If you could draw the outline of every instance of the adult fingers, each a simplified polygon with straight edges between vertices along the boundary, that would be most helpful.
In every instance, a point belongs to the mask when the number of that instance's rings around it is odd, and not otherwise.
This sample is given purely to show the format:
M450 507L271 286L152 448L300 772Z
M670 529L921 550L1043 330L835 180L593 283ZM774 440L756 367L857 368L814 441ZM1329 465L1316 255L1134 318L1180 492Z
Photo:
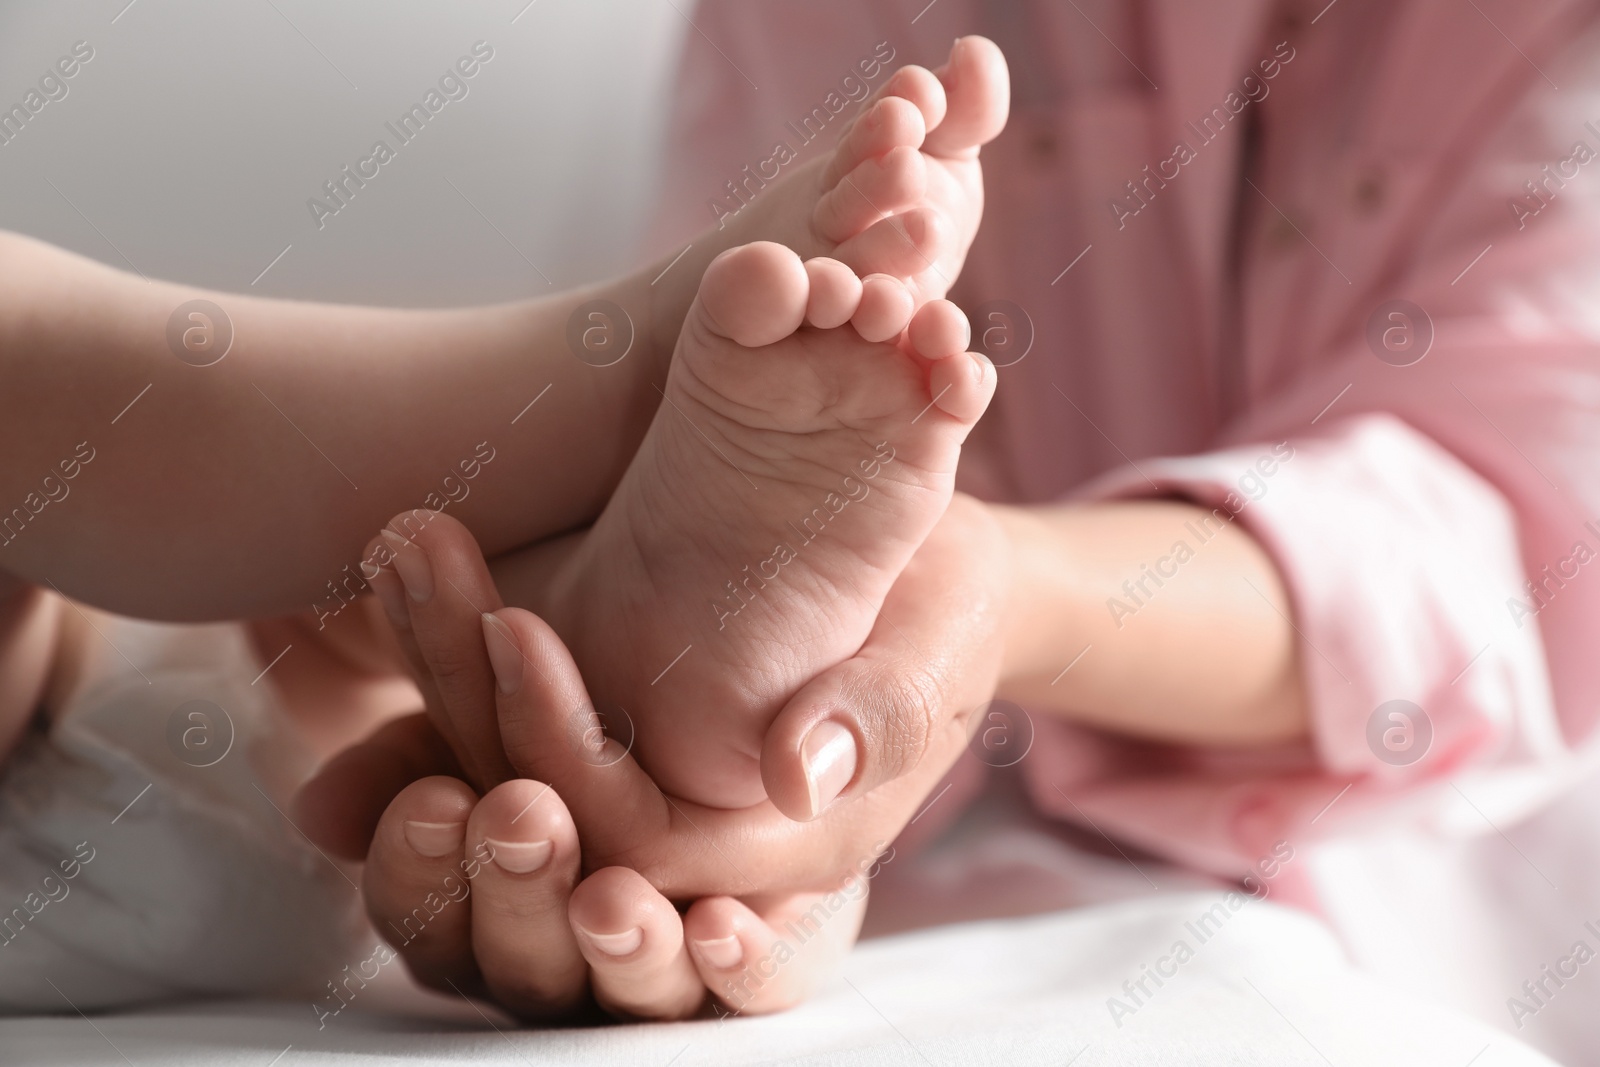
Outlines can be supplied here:
M832 892L804 893L745 903L727 896L702 898L691 906L683 924L702 982L731 1011L743 1014L761 1014L784 1010L808 998L835 973L857 937L865 910L867 885L865 874L855 873Z
M366 738L332 757L297 792L291 804L295 823L321 848L344 859L359 861L366 857L383 814L393 800L408 784L430 776L461 777L461 768L425 713L420 712L388 722Z
M362 573L380 604L411 677L423 699L425 714L440 739L460 764L469 751L458 735L413 633L405 588L394 567L395 554L381 534L369 543L363 555ZM480 775L462 769L462 777L476 779Z
M447 656L468 663L480 656L483 666L478 685L459 685L440 693L444 703L456 699L480 700L479 691L486 687L498 721L495 740L516 776L547 781L562 798L578 824L585 854L593 867L607 866L613 857L632 855L634 867L643 867L649 855L674 849L669 801L629 755L632 740L631 721L621 708L597 711L565 644L543 620L521 608L500 608L489 614L470 616L454 611L440 616L437 625L413 626L412 634L425 661L436 663ZM488 582L482 553L470 537L450 536L428 541L427 550L444 571ZM509 581L517 581L515 566L505 572ZM442 654L435 644L454 651Z
M628 719L619 708L607 721L590 702L570 653L544 621L522 609L506 608L484 618L481 631L495 669L501 732L508 758L522 773L550 782L567 803L578 826L589 866L625 865L641 872L659 891L676 900L714 892L752 893L776 887L813 888L842 868L835 860L851 846L822 826L800 828L765 804L736 811L706 808L666 796L628 753ZM807 846L797 841L795 829L814 831Z
M497 677L497 701L506 754L523 773L551 783L571 809L590 866L624 865L637 870L670 899L689 899L711 894L813 889L830 883L862 855L882 849L881 840L868 849L862 842L881 836L876 829L891 822L898 829L919 797L910 778L900 796L891 788L858 805L842 805L829 817L804 826L782 815L768 803L738 810L708 808L666 796L633 759L615 727L628 725L620 712L607 724L591 704L570 653L543 621L522 609L506 608L483 620L482 631Z
M684 946L683 922L674 906L637 872L625 867L608 867L591 874L572 894L568 914L578 945L589 965L592 989L597 1002L615 1015L666 1020L686 1018L696 1013L705 999L705 988Z
M483 643L472 635L475 621L484 613L501 607L501 600L472 534L455 518L435 512L415 511L398 516L381 535L393 557L389 562L404 588L410 638L418 649L439 706L431 710L475 784L482 790L516 776L503 752L494 713L493 684Z
M429 777L412 783L396 796L380 820L363 873L363 896L374 928L395 948L419 983L432 988L480 994L483 988L473 951L470 883L477 867L465 859L464 845L468 819L479 798L465 782L447 777Z
M493 788L473 809L464 832L468 856L485 857L474 878L470 943L487 990L496 1002L525 1020L549 1020L569 1015L587 1000L587 969L567 919L568 905L580 868L579 841L570 816L558 795L542 782L512 779Z
M959 495L893 587L876 626L858 655L808 683L782 710L765 737L762 756L763 779L773 805L793 819L814 820L842 796L858 798L917 769L929 758L939 765L923 769L932 779L941 776L963 749L970 714L993 695L999 668L1003 598L1009 588L1004 537L992 516L972 498Z
M499 732L507 759L522 773L550 782L575 812L587 853L602 856L629 849L635 841L666 829L667 803L664 796L628 753L631 737L630 721L619 708L609 723L590 701L579 671L564 643L542 619L520 608L504 608L482 617L471 629L492 666ZM629 813L626 819L616 818L618 812Z
M938 776L910 775L857 802L838 805L827 817L803 824L791 820L767 802L738 811L702 807L664 795L630 755L631 723L622 708L595 710L568 650L545 622L527 611L509 607L477 620L456 620L465 632L442 635L451 642L478 640L493 668L495 697L505 755L522 776L550 783L568 807L577 826L589 868L622 865L637 870L670 899L690 899L721 892L742 895L766 891L808 891L831 885L860 855L874 852L904 824ZM453 551L476 553L476 547L462 542Z

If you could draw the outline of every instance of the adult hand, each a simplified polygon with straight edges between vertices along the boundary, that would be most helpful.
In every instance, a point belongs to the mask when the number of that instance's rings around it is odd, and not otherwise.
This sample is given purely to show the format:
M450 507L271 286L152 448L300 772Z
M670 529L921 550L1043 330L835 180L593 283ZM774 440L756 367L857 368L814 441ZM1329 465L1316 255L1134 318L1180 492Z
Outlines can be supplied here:
M594 1004L619 1017L682 1019L703 1009L709 988L728 1010L752 1013L780 1010L804 998L852 944L864 909L865 878L846 888L849 904L832 912L820 893L754 902L755 910L729 899L703 898L682 915L636 872L615 866L580 877L580 842L570 816L554 790L534 780L510 780L480 796L458 777L460 770L423 712L396 720L328 764L297 798L297 820L322 847L366 861L362 888L370 919L424 986L489 999L529 1022L572 1021L593 1013ZM816 936L804 948L780 947L774 931L796 922ZM328 830L342 822L376 824L369 845ZM807 925L820 905L829 915L828 923ZM745 958L729 962L728 951L736 944ZM698 944L693 955L686 950L686 935Z
M636 869L665 895L679 900L717 893L750 894L830 888L843 873L868 866L906 824L965 748L969 715L991 698L1000 666L999 628L1008 572L1001 534L981 504L959 496L894 588L867 643L857 656L812 681L779 714L762 758L772 801L737 811L701 807L663 794L625 751L628 731L619 708L602 724L562 643L546 624L527 611L504 607L471 534L448 516L404 516L392 526L411 530L410 540L390 537L394 562L370 580L425 666L448 735L457 738L488 780L520 774L550 783L572 809L590 868L619 864ZM824 721L843 727L855 766L833 804L808 771L806 735ZM507 591L520 600L513 568Z
M453 849L431 866L407 838L406 823L468 824L461 846L467 858L491 840L549 841L556 856L574 817L585 869L597 872L571 889L578 871L547 862L535 872L477 882L477 912L465 907L400 949L424 983L482 990L526 1017L548 1017L582 1001L584 983L614 1012L655 1017L680 1015L695 996L676 955L686 935L698 980L733 1009L775 1010L803 998L853 943L874 863L966 744L965 715L991 696L999 660L997 633L1005 559L984 509L961 497L895 588L878 628L857 657L808 685L779 717L764 761L785 783L805 782L805 730L826 719L845 725L862 756L842 799L810 824L793 822L768 803L741 813L699 808L661 794L614 739L606 738L564 646L533 615L503 608L471 535L452 521L426 521L395 554L415 587L422 562L431 593L418 602L388 568L373 579L421 676L433 714L456 738L488 739L504 726L505 747L480 752L478 775L491 789L482 802L461 782L429 775L462 773L425 717L401 720L331 763L303 794L300 817L317 838L347 855L371 852L366 893L376 922L402 928L424 882L438 883L462 862ZM505 919L506 903L555 907L569 888L570 943L556 923L530 928ZM636 953L618 961L598 949L606 934L640 938ZM674 932L667 897L700 897ZM522 772L552 783L551 791L532 781L493 782ZM515 818L530 799L547 823ZM783 893L796 887L844 892ZM492 654L506 682L494 682Z
M482 797L462 779L462 767L434 726L442 688L408 624L400 638L436 714L418 713L394 720L329 762L295 799L296 822L325 849L350 859L365 859L363 894L371 920L425 986L488 998L528 1021L568 1020L592 1012L592 1003L618 1016L673 1020L698 1012L711 992L729 1010L752 1013L780 1010L805 998L853 944L864 911L868 872L859 870L830 893L759 895L744 903L727 897L703 897L683 914L630 868L611 866L580 878L581 852L576 827L557 793L541 782L515 778L490 783ZM433 663L450 651L428 642ZM470 636L481 645L483 632L475 624ZM802 933L780 939L777 930Z
M1003 663L1002 630L1011 583L1009 542L986 506L966 494L957 494L940 522L893 587L871 635L856 656L816 678L791 699L767 731L762 754L763 780L773 805L794 820L813 820L823 814L836 796L861 798L903 779L925 789L949 770L971 732L973 716L994 697ZM818 737L832 735L847 749L845 760L856 764L840 792L830 795L824 774L814 764Z

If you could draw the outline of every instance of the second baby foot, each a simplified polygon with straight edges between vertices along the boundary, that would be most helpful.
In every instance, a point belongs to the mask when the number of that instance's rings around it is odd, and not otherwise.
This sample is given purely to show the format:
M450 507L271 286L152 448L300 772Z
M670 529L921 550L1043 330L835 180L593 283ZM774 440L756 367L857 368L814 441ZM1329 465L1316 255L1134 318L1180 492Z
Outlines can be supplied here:
M935 71L909 65L895 72L826 154L801 163L772 183L751 169L727 183L730 190L717 207L717 225L690 244L684 263L669 271L648 270L656 308L655 335L663 350L675 343L684 312L691 305L707 256L752 241L769 240L790 246L803 257L828 256L845 262L860 275L882 272L902 279L920 304L944 296L960 273L984 211L981 148L1001 132L1009 114L1009 76L1004 56L992 42L972 35L955 41L947 62Z

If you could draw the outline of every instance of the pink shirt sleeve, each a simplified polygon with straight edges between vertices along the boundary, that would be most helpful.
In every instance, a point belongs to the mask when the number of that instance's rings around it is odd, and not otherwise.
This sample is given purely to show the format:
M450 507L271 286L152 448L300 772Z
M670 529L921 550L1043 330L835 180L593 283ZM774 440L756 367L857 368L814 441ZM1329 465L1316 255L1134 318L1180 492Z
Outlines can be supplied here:
M1289 590L1312 721L1310 745L1271 752L1162 751L1052 722L1038 722L1034 756L1025 764L1039 805L1197 867L1234 874L1285 840L1300 843L1374 820L1412 820L1446 828L1452 820L1510 819L1547 798L1573 760L1555 714L1537 619L1512 624L1505 603L1523 591L1516 515L1502 493L1438 444L1391 415L1375 413L1344 419L1319 434L1140 464L1088 488L1088 499L1176 494L1215 509L1216 520L1241 523L1274 557ZM1184 537L1190 548L1204 551L1201 530ZM1462 794L1484 810L1475 817Z
M1561 60L1540 63L1563 88L1560 98L1542 81L1497 123L1432 201L1421 199L1408 265L1392 288L1428 311L1433 345L1421 362L1400 368L1375 358L1366 339L1304 359L1299 377L1228 430L1226 448L1195 456L1140 461L1074 494L1087 499L1173 494L1234 514L1276 560L1289 590L1312 722L1309 745L1276 752L1163 752L1052 722L1042 723L1026 773L1040 806L1196 866L1236 875L1284 840L1297 842L1399 822L1476 832L1509 825L1568 786L1596 756L1595 721L1600 699L1600 290L1600 161L1533 198L1524 183L1588 146L1600 160L1600 137L1581 117L1600 114L1600 80L1591 61L1597 37L1590 31Z

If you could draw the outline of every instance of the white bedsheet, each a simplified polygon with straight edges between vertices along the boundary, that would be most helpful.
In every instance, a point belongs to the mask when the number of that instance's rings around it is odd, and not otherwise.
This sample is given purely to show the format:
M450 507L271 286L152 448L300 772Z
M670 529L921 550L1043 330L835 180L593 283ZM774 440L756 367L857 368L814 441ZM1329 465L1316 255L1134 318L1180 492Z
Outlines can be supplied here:
M1548 1062L1506 1032L1503 998L1538 967L1520 958L1547 955L1600 887L1591 841L1600 782L1518 828L1455 844L1383 839L1317 850L1294 861L1318 865L1334 927L1276 905L1228 895L1225 886L1144 857L1124 855L1094 837L1041 818L1026 805L1013 779L997 773L987 791L929 845L899 849L875 880L867 933L839 980L800 1010L772 1018L549 1031L526 1031L459 998L438 997L410 986L397 965L324 1025L310 1001L182 1001L139 1011L81 1017L64 1000L88 988L45 959L25 967L65 984L59 1016L0 1019L0 1067L16 1064L252 1064L258 1067L392 1062L649 1064L784 1063L1079 1064L1436 1064L1457 1067ZM1574 1067L1593 1062L1597 1022L1584 975L1534 1019L1525 1032ZM129 624L118 637L156 668L158 645L188 647L175 629ZM209 965L224 947L198 942L188 950ZM196 973L173 989L226 989ZM1395 982L1388 986L1350 966L1346 953Z
M1590 952L1600 951L1600 776L1592 776L1547 809L1516 825L1484 826L1481 835L1453 842L1399 833L1323 846L1309 856L1325 915L1351 958L1363 969L1399 987L1457 1006L1481 1020L1506 1029L1572 1067L1600 1066L1600 962L1576 963L1574 948L1581 940ZM1531 998L1523 983L1544 983Z
M851 956L841 977L812 1002L779 1017L532 1032L465 1002L416 990L393 968L322 1027L310 1002L228 1001L186 1004L87 1019L72 1014L0 1021L0 1064L324 1067L386 1063L674 1065L774 1063L1040 1065L1086 1067L1201 1064L1418 1065L1489 1067L1552 1063L1502 1030L1429 1002L1414 974L1402 985L1387 985L1352 968L1335 932L1303 913L1256 901L1227 912L1225 890L1174 868L1078 848L1060 828L1030 815L1002 782L930 847L892 860L875 883L869 930L897 929L965 916L967 921L870 939ZM1157 988L1147 969L1158 964L1172 975ZM1194 955L1179 965L1172 950L1180 940ZM1135 997L1123 984L1143 978L1146 991ZM1584 1006L1576 994L1567 1003L1573 1014Z
M1551 1063L1510 1037L1362 977L1347 966L1334 939L1316 921L1270 904L1252 904L1232 915L1135 1013L1114 1022L1106 1000L1181 939L1198 940L1185 927L1218 902L1217 893L1172 895L1036 917L962 924L885 938L861 946L833 987L797 1011L769 1018L529 1032L491 1022L463 1003L391 991L354 1004L320 1031L309 1004L219 1003L98 1018L93 1026L77 1017L21 1020L0 1024L0 1063L35 1065L253 1064L298 1067L411 1062L446 1064L813 1064L984 1064L1107 1067L1138 1064L1417 1065L1492 1067ZM426 1018L391 1013L403 1008L426 1011Z
M399 1061L498 1063L881 1063L1134 1064L1226 1063L1440 1064L1446 1067L1546 1062L1517 1040L1504 1002L1585 934L1584 921L1600 915L1600 779L1519 826L1453 843L1396 837L1305 849L1293 861L1314 869L1329 922L1237 895L1230 910L1226 886L1141 856L1127 856L1094 836L1044 819L1027 807L1013 778L996 773L985 793L929 845L898 849L874 882L867 934L839 980L799 1011L773 1018L538 1032L408 985L397 965L324 1026L310 1001L194 1001L193 992L256 989L238 963L259 956L193 931L192 945L150 928L174 958L158 968L179 998L160 1008L84 1018L65 999L93 997L92 987L67 967L81 952L21 961L21 938L6 951L17 980L39 986L41 1008L61 1015L0 1020L0 1064L272 1064L335 1064ZM1522 1023L1520 1035L1574 1067L1600 1063L1600 1019L1587 967ZM157 653L207 653L214 671L253 677L260 666L238 648L197 644L187 629L128 623L117 634L164 686L170 673L192 690L196 680ZM123 831L160 809L155 792L142 808L122 812ZM135 944L136 938L106 933L94 944ZM947 809L931 809L917 829L928 830ZM109 808L85 815L99 828L112 816ZM274 913L243 911L252 928Z

